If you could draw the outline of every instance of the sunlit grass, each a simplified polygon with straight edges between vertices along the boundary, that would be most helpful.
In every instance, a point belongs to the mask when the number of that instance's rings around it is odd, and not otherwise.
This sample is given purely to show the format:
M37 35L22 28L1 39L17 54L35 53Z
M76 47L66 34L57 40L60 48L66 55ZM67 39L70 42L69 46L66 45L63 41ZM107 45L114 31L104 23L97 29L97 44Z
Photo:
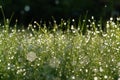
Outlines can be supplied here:
M55 23L52 29L50 30L47 29L45 23L44 25L38 24L40 23L35 22L35 25L30 24L27 29L17 29L17 24L15 28L10 28L9 25L1 25L0 36L0 80L119 80L120 78L120 28L119 19L116 23L112 20L111 20L106 23L107 30L108 31L104 32L95 28L95 22L90 22L92 23L88 25L83 23L84 24L79 24L77 29L75 25L70 25L69 22L64 22L64 21L60 24L59 25ZM92 27L91 28L91 29L92 30L86 29L84 35L82 34L84 29L83 28L88 26ZM38 26L38 30L34 29ZM67 30L60 30L64 28ZM99 23L98 26L100 25Z

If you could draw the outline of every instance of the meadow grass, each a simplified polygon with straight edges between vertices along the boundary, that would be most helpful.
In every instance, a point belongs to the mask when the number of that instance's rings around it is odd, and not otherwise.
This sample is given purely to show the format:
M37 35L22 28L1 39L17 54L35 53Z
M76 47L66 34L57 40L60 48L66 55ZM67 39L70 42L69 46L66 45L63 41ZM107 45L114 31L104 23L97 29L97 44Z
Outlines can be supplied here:
M45 24L43 25L36 22L35 23L34 25L30 24L27 29L21 28L23 29L17 29L18 25L13 26L15 27L10 28L9 24L1 25L0 34L0 80L120 80L120 28L119 19L115 23L111 18L110 21L107 21L106 28L107 28L106 32L103 31L97 28L95 28L96 26L94 21L90 24L88 25L83 23L79 23L78 28L74 25L70 25L69 22L62 22L59 25L55 23L52 27L54 27L50 30L47 29ZM91 30L87 29L83 29L88 27L87 26L91 26ZM66 31L61 30L61 28L66 28ZM85 30L85 34L84 35L82 34L83 30ZM34 28L38 27L38 29L37 30ZM96 25L100 26L100 23Z

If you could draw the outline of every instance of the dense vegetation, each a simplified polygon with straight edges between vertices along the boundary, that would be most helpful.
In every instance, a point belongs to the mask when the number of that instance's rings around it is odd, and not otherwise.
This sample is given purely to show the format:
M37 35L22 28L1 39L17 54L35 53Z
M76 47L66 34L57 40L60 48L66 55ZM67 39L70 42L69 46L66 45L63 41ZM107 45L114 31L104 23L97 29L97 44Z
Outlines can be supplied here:
M35 23L34 25L30 24L27 29L21 28L16 23L13 28L9 26L9 19L4 25L0 25L0 76L0 80L120 80L120 22L119 24L120 18L119 19L118 17L116 22L114 22L112 17L106 24L106 32L102 31L101 26L98 22L96 26L94 20L92 16L92 20L88 20L91 24L88 25L84 23L84 20L79 22L78 27L75 26L77 25L69 25L70 21L64 21L64 20L58 25L55 20L53 25L51 26L54 27L50 30L46 29L46 24L40 24L36 22ZM67 29L63 32L62 28L66 28ZM83 30L86 30L83 36ZM90 26L90 29L87 29L88 26ZM97 25L100 28L96 28ZM74 18L72 21L74 22ZM38 28L37 30L35 29Z

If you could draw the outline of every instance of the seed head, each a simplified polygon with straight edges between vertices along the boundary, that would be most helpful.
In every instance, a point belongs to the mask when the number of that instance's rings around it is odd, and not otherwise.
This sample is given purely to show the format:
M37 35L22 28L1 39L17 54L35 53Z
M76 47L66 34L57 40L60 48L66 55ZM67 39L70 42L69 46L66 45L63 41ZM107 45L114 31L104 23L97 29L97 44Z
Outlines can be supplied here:
M36 53L32 52L29 52L26 56L28 61L32 62L37 58Z

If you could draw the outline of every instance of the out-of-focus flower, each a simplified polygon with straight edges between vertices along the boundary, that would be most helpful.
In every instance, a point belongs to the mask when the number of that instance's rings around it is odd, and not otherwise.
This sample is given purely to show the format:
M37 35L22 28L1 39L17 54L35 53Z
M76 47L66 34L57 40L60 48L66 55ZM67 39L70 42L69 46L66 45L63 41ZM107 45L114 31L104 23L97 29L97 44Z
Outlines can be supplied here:
M30 6L29 5L25 5L24 9L27 13L28 12L30 11Z
M36 53L32 52L29 52L26 56L27 60L31 62L32 62L37 58Z
M120 67L120 62L118 62L117 66Z
M58 5L60 3L59 0L55 0L55 4Z
M108 77L109 76L105 75L104 78L107 79Z
M120 17L117 17L117 21L120 21Z
M117 79L120 80L120 78Z
M72 79L75 80L75 76L72 76Z
M112 18L111 16L110 21L113 21L113 17Z
M94 77L94 80L98 80L98 77Z
M58 59L55 57L54 57L50 60L49 65L54 68L56 67L59 67L60 62L59 59Z

